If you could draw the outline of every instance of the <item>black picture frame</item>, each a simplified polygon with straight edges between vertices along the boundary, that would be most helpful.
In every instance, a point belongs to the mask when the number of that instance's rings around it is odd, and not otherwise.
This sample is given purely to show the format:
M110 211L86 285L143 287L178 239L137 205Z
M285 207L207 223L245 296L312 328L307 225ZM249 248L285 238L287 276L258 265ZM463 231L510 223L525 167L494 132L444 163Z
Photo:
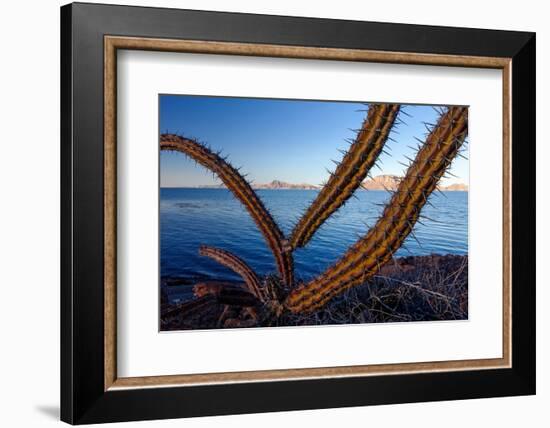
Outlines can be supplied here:
M535 33L305 18L76 3L61 7L61 420L75 424L247 413L523 395L535 394ZM118 390L104 390L104 241L103 123L104 119L104 35L288 45L436 54L501 57L512 59L511 105L512 109L512 320L512 368L461 371L355 377Z

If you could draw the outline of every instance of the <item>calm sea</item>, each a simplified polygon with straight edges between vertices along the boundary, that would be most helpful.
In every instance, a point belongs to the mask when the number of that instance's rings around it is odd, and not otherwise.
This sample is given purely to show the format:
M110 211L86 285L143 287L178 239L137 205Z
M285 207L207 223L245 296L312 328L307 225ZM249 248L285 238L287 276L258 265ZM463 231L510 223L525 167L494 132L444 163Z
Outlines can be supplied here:
M232 280L239 280L238 276L228 269L209 259L198 255L199 245L204 244L232 251L246 261L259 275L276 271L273 258L261 234L241 204L225 189L162 188L160 194L160 217L161 277L201 277ZM306 247L295 252L295 266L297 279L307 280L323 271L374 224L389 196L386 191L356 191L357 199L353 198L320 228ZM432 220L422 220L423 224L416 224L414 231L418 242L410 236L396 256L439 254L468 254L468 192L434 192L430 198L433 207L426 205L422 213ZM317 190L257 190L259 195L285 234L289 234L300 215L316 196Z

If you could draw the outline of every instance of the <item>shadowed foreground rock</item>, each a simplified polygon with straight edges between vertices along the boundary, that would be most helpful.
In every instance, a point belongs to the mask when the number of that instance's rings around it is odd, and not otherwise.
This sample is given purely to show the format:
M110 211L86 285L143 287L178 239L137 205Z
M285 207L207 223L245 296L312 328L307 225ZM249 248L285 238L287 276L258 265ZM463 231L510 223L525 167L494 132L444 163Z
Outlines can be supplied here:
M260 303L246 288L244 284L215 281L201 281L189 286L195 296L194 300L175 305L169 304L165 293L161 293L161 331L173 330L204 329L267 326L294 326L394 322L449 320L463 320L468 318L468 256L443 255L400 257L383 267L378 275L362 285L348 290L333 300L321 310L305 315L284 313L278 318L264 317Z

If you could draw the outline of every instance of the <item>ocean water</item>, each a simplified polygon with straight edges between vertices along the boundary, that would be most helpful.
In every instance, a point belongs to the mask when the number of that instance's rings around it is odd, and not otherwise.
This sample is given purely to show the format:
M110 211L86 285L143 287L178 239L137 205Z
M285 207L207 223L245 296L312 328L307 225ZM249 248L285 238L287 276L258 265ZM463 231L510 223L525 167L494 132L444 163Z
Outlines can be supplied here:
M257 227L241 204L225 189L162 188L160 192L160 256L161 276L170 277L239 280L238 276L230 270L211 260L198 254L199 245L204 244L230 250L243 259L260 275L276 271L273 257ZM308 280L323 271L343 254L349 246L368 231L383 210L383 204L390 198L386 191L356 191L357 199L353 198L320 228L306 247L295 251L295 271L297 280ZM410 235L395 256L438 254L468 254L468 192L434 192L429 200L433 207L426 205L421 213L431 220L424 219L415 225L414 232L418 242ZM270 211L284 233L288 235L301 214L316 196L318 190L257 190L259 196Z

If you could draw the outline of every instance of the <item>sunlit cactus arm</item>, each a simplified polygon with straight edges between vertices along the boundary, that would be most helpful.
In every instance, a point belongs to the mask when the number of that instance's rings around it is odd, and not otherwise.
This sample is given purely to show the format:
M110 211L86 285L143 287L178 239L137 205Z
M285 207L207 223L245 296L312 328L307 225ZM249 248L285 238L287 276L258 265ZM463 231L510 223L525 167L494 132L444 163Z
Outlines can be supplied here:
M293 281L293 262L292 255L284 246L284 236L269 212L243 176L230 164L217 154L195 140L172 134L162 134L160 138L161 150L168 150L182 152L217 175L226 186L245 207L262 233L275 258L277 268L285 284L292 287Z
M291 248L304 247L319 227L348 200L362 183L380 155L388 138L401 107L396 104L369 104L367 115L355 139L332 175L299 221L292 233L290 240Z
M424 145L420 148L405 177L400 183L376 224L368 233L347 251L344 256L317 278L292 290L284 303L286 308L293 312L309 312L319 309L331 299L346 289L361 284L378 272L383 265L388 262L411 232L420 214L420 211L457 154L467 134L467 107L450 107L440 115L437 123L431 130Z
M260 280L256 274L248 265L248 264L238 257L228 251L217 248L202 245L199 250L199 254L210 258L234 271L242 277L249 291L260 300L263 300L263 295Z

